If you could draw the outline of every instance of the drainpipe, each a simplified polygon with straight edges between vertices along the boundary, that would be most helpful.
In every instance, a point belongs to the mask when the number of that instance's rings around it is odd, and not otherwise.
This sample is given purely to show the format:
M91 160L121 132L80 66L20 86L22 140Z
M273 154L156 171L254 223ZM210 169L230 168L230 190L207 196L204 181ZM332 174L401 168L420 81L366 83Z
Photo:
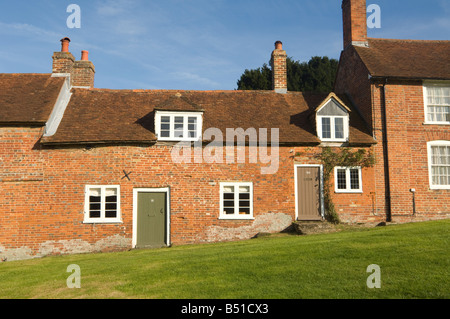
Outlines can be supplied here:
M413 209L413 216L417 215L416 214L416 210L415 195L416 190L413 188L411 189L410 190L411 194L412 193Z
M382 85L382 92L381 90L382 96L382 106L383 128L383 132L382 136L383 140L383 152L385 176L385 191L386 213L386 221L391 223L392 219L391 202L390 184L389 163L388 148L387 125L387 121L386 98L386 89L385 87L389 79L384 78L384 82Z

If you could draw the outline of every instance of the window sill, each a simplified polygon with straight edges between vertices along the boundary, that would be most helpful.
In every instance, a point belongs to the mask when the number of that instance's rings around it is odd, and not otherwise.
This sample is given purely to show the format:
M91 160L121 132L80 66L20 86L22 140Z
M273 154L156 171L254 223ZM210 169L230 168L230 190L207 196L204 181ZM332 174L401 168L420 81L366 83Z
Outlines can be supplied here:
M123 224L123 221L121 220L90 220L86 220L82 222L84 223L82 224Z
M186 139L164 138L158 138L157 141L160 142L197 142L201 141L201 138L191 139Z
M430 190L450 190L450 185L448 186L430 186Z
M348 140L342 141L335 141L321 140L321 146L338 147L342 147L348 144Z
M322 142L335 143L343 143L348 142L349 139L348 138L338 139L328 139L319 137Z
M342 190L338 191L335 191L336 194L363 194L363 191L361 190L355 190L347 191Z
M450 124L450 122L424 122L421 124L426 125L438 125L449 126Z
M222 220L253 220L256 219L252 216L221 216L217 219Z

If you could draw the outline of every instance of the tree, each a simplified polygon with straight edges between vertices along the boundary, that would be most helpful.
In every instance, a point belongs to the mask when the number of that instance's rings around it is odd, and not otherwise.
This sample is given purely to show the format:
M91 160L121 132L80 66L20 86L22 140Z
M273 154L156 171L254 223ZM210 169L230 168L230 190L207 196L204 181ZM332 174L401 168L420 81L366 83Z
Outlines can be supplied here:
M289 57L287 59L287 65L288 91L319 92L329 92L333 90L335 78L338 66L338 61L327 57L320 57L316 56L311 58L309 62L303 62L295 61ZM237 83L239 90L272 90L272 69L265 63L263 66L257 69L250 70L246 69Z
M265 63L261 68L250 70L246 69L238 82L238 90L272 90L272 70Z

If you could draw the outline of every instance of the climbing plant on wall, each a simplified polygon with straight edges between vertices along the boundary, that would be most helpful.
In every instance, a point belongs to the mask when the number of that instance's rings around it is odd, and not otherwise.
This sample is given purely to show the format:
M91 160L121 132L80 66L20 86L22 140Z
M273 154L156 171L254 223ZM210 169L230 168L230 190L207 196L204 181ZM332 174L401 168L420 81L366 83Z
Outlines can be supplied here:
M361 149L355 150L351 148L338 148L324 147L318 152L313 154L313 158L320 161L323 166L323 185L325 212L325 216L327 221L338 224L340 221L334 205L331 194L331 177L335 167L359 167L363 168L375 166L375 157L371 150ZM294 157L305 155L304 153L297 152Z

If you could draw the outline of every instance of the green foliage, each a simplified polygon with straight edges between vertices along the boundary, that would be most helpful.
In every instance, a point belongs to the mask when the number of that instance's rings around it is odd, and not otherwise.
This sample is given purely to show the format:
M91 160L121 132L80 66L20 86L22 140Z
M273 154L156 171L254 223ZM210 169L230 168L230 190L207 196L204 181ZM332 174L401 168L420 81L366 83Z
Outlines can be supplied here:
M254 70L250 70L246 69L238 82L238 90L272 90L272 71L266 63L262 67Z
M328 92L332 91L338 66L338 61L327 57L320 57L316 56L311 58L309 62L303 62L295 61L289 57L287 59L287 65L288 91L319 92ZM246 69L241 77L237 82L238 90L272 90L272 69L265 63L261 68L250 70Z
M372 167L375 163L375 158L371 151L368 152L364 149L360 149L355 151L350 148L342 148L338 153L329 147L324 147L321 153L314 154L314 157L322 162L324 167L324 178L330 179L330 177L335 167L339 166L348 167L354 167L359 166L363 168L368 167Z

